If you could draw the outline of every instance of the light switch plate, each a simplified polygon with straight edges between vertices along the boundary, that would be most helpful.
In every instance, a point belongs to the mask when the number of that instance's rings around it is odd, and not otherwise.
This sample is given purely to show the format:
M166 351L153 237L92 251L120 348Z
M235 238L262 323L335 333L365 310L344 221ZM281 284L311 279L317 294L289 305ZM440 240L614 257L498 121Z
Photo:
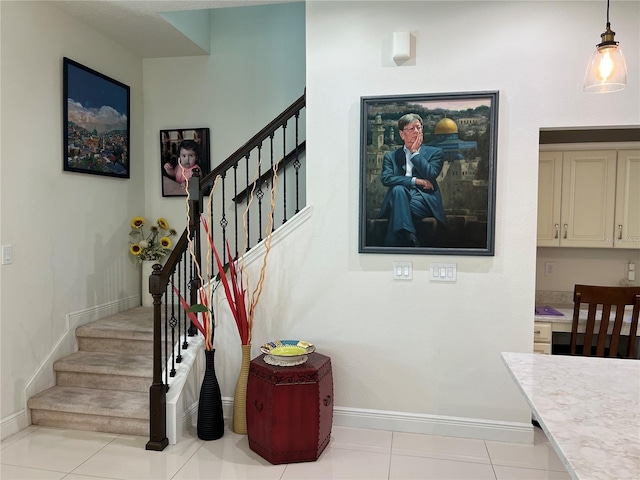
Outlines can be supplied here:
M393 278L396 280L412 280L412 262L394 262L393 269Z
M452 282L457 282L457 264L453 263L431 263L429 270L429 281Z
M12 245L2 245L2 254L1 261L2 265L6 265L14 263L13 262L13 249Z

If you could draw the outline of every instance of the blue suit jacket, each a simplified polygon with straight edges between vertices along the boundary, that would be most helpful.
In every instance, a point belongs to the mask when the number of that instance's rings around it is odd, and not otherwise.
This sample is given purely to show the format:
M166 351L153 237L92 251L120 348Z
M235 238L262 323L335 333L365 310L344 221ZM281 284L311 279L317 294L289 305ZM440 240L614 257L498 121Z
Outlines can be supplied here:
M385 154L381 174L381 181L384 186L389 187L400 185L419 193L425 204L429 206L435 217L439 222L445 224L446 220L441 192L436 179L442 170L444 162L443 149L422 145L418 154L411 159L413 164L412 176L430 181L435 189L426 191L412 185L412 177L406 176L406 158L403 148ZM387 192L382 203L380 217L389 217L390 207L389 192Z

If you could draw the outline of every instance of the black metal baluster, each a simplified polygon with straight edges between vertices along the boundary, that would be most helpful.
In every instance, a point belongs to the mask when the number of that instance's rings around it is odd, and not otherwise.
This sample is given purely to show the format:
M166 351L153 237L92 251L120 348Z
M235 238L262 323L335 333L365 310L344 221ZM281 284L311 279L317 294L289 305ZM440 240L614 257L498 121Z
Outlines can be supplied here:
M226 229L228 225L228 222L226 218L226 208L225 204L226 194L226 171L222 175L222 195L221 199L222 209L222 217L220 221L220 225L222 230L222 247L221 245L223 261L222 259L223 265L227 263L227 253L226 244L227 238Z
M270 156L271 178L271 188L272 192L275 187L274 182L274 172L275 174L274 167L274 133L272 132L269 137L270 139ZM271 210L271 204L270 206L270 212ZM271 232L272 230L273 232L273 226L272 228Z
M299 213L299 172L301 165L299 157L299 117L300 111L298 110L295 115L295 159L293 163L295 171L295 197L296 203L295 214Z
M234 230L235 250L235 256L237 259L239 250L238 247L238 240L239 242L238 235L238 210L237 205L234 209L234 214L235 226ZM238 162L236 161L233 166L234 178L233 199L237 196L238 192L237 185L237 176Z
M211 205L211 210L209 213L209 217L208 221L210 230L212 244L214 240L214 202L211 202L212 206ZM213 273L215 270L214 265L215 267L215 259L212 251L210 257L209 271L212 272L212 279L216 277ZM208 246L208 250L212 250L213 247L210 245L208 239L206 243ZM210 194L210 195L214 195L213 189Z
M188 340L188 336L193 336L193 333L189 331L189 327L186 322L182 322L184 329L183 338L183 342L182 346L184 349L188 348L189 343ZM178 298L174 295L172 297L172 315L175 316L176 307L179 313L182 308ZM185 255L184 251L176 267L176 269L179 273L179 269L186 263L185 259ZM179 320L180 316L176 319L180 324Z
M264 194L262 187L262 178L261 167L262 157L261 153L262 147L262 141L258 147L258 177L257 181L259 182L258 185L256 196L258 199L258 210L257 214L258 218L258 228L259 232L257 244L263 240L262 233L262 205Z
M175 304L175 302L172 302L172 316L170 320L173 329L177 325L177 336L178 354L174 361L177 363L181 363L182 359L182 348L187 348L188 344L186 341L186 333L187 327L175 319L174 311L173 307ZM180 346L180 341L182 326L184 326L185 336L184 342L181 349ZM172 359L175 355L175 352L171 351ZM174 372L171 376L175 376Z
M169 358L168 349L169 322L167 317L165 314L164 321L164 331L165 329L164 336L164 354L165 366L166 364L166 360ZM165 369L165 378L164 382L166 386L166 390L168 391L169 383L169 373L168 369Z
M250 152L245 155L245 174L246 180L245 189L244 189L247 194L245 199L246 217L243 221L243 229L246 229L246 248L247 252L251 247L250 226L250 217L249 204L252 186L250 186L249 181L249 164Z
M173 352L173 348L171 348L171 353L168 352L169 346L166 342L164 347L166 352L165 356L167 359L171 357L171 376L173 377L175 374L176 366L176 362L175 353ZM167 324L167 332L171 328L171 335L173 341L173 334L177 324L178 326L180 323L175 315L175 310L172 309L171 313L171 317ZM172 274L171 279L171 286L173 291L174 280ZM178 274L178 291L180 288L180 277ZM180 335L178 335L178 343L180 340ZM175 345L172 340L171 345ZM179 311L177 315L180 315ZM175 297L175 291L174 294Z
M282 224L286 223L287 219L287 215L286 204L287 206L286 197L287 184L286 181L286 159L287 155L286 148L286 136L287 122L285 121L282 126L283 147L282 160L281 164L282 168L282 180L281 184L283 185L282 193L283 211L283 217Z
M172 330L172 332L175 328L175 326L179 324L175 316L174 306L175 304L174 300L175 294L172 289L171 295L172 297L172 309L171 317L168 317L168 308L165 304L165 318L170 318L168 323ZM174 364L174 351L171 352L172 365L170 377L174 377L176 374L175 363L180 363L181 359L180 355ZM173 287L173 274L170 281L171 286ZM178 332L178 344L180 335ZM174 344L172 341L172 345Z

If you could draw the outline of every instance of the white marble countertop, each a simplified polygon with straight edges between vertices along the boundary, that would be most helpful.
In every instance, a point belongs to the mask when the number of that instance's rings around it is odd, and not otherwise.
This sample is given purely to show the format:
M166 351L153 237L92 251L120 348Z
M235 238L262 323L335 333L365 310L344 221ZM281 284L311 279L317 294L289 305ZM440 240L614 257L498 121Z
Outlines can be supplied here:
M535 416L573 479L580 480L640 480L640 360L517 353L502 353L503 360L514 380L526 398Z

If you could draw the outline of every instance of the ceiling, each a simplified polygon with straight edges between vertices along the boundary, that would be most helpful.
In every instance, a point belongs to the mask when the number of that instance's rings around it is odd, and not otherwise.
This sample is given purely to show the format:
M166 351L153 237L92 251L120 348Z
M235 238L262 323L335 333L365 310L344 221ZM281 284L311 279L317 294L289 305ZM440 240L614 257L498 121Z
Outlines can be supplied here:
M67 0L47 2L48 4L56 6L83 24L122 45L128 50L144 58L189 56L209 54L163 19L160 13L165 12L193 10L203 10L290 2L295 0L184 0L175 1L159 0Z

